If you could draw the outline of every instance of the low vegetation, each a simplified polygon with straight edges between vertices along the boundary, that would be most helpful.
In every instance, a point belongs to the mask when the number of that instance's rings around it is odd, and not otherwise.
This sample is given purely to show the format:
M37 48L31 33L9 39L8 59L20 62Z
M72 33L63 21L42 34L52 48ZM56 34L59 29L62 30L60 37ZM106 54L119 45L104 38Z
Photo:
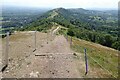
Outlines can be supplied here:
M88 61L90 66L92 67L90 68L96 68L98 71L98 69L102 69L107 73L109 73L105 75L111 77L118 77L118 51L107 47L105 47L101 45L94 43L79 39L75 38L73 38L73 40L71 48L75 51L83 54L84 56L84 50L86 47L87 51ZM103 74L100 75L104 76L104 71ZM69 39L70 41L70 36Z

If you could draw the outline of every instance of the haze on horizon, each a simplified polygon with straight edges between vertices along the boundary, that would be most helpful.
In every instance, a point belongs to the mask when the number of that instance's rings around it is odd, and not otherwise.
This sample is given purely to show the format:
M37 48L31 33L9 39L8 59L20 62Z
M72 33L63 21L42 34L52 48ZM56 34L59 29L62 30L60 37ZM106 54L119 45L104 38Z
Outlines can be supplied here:
M118 9L118 4L119 0L2 0L2 5L5 6L11 6L26 7L30 7L45 8L56 8L60 7L69 8L82 8L89 9L87 8L92 9L96 9L94 8L99 9Z

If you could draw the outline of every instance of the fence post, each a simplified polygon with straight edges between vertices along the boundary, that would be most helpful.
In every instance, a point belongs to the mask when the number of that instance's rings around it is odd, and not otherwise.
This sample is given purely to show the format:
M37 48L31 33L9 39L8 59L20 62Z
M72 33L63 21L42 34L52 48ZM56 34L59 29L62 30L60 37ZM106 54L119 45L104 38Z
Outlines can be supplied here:
M54 35L52 31L50 32L51 38L50 36L52 42L53 38L54 40Z
M36 51L36 31L35 29L34 36L34 47L35 49L32 51L35 52Z
M85 59L85 68L86 72L85 70L85 75L87 75L88 71L88 61L87 57L86 48L84 49Z
M6 41L6 47L4 57L2 65L3 65L2 72L5 70L8 65L8 59L9 47L9 32L7 32Z
M48 43L49 34L47 30L47 32L47 45Z
M68 42L68 35L66 35L66 38Z
M71 47L72 45L72 37L71 35L70 42Z

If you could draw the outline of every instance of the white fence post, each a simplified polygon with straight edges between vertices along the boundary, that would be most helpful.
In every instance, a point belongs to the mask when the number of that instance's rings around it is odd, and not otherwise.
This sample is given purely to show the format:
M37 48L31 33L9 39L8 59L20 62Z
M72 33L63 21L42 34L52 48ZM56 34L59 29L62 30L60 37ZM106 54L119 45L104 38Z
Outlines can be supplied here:
M34 34L34 48L33 52L37 51L36 50L36 32L38 31L35 31Z
M3 45L2 42L2 35L0 33L0 80L2 76L1 70L2 72L2 52L3 54L2 48L3 50L2 45Z
M9 32L7 32L7 36L6 43L6 65L8 65L8 59L9 47Z
M47 30L47 32L47 45L48 43L49 34Z
M6 46L5 53L3 59L3 61L2 66L3 64L2 73L8 65L8 59L9 47L9 32L7 32L6 41Z

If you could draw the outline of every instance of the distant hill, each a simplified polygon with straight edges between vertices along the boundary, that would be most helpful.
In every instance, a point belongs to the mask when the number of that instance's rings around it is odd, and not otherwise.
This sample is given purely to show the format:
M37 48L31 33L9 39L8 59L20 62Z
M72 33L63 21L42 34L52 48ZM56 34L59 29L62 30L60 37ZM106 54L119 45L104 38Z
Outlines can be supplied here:
M74 25L80 27L81 27L81 26L86 28L89 29L93 30L93 29L97 30L101 30L101 31L105 30L104 27L105 25L106 27L106 25L110 27L113 26L115 26L112 28L116 28L118 27L117 23L118 25L117 21L118 19L118 15L117 11L99 11L91 10L87 10L80 8L74 9L69 9L59 8L51 10L44 14L40 17L40 21L42 19L48 18L50 16L54 15L55 12L59 14L53 17L55 18L48 19L46 20L51 20L53 22L58 22L62 24L63 23L64 23L63 21L62 23L60 22L64 20L65 21L70 25ZM82 24L84 25L81 25ZM102 27L104 28L101 28Z

